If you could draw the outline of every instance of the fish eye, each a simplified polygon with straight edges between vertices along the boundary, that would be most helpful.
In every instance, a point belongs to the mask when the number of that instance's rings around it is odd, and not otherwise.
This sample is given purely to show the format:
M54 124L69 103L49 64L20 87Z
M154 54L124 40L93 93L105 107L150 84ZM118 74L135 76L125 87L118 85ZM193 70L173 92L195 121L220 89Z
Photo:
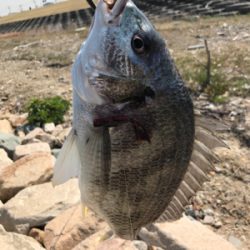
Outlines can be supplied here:
M135 53L140 54L142 54L147 51L149 46L148 47L149 43L149 42L145 34L141 32L140 33L136 33L132 38L131 43L132 49L133 49Z

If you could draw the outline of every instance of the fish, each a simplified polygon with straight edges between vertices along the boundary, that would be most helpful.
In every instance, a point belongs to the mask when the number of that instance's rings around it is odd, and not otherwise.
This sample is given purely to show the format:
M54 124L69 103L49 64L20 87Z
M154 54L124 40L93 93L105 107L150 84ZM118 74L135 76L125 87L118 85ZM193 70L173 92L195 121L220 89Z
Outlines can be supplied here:
M73 122L72 129L63 146L54 168L53 185L59 185L74 177L78 178L82 202L106 221L117 236L130 240L136 239L141 228L155 222L174 221L181 217L185 207L189 202L190 198L202 187L203 182L208 181L208 174L213 168L213 163L217 159L212 150L216 147L224 147L225 143L214 135L214 131L218 129L217 123L210 122L195 113L192 99L186 86L177 69L164 40L146 16L136 6L131 0L118 0L113 4L109 4L104 0L99 0L88 36L83 43L72 67L73 103Z

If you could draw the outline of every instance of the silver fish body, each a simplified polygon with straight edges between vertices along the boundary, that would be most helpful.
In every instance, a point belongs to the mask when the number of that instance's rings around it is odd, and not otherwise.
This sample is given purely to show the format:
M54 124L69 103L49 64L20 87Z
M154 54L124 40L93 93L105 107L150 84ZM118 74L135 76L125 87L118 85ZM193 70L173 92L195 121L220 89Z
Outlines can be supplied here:
M97 7L93 24L90 32L77 57L72 70L73 82L73 109L74 113L73 132L80 163L80 169L70 176L78 175L82 201L107 221L117 235L126 239L134 239L141 228L159 219L164 220L176 219L181 215L183 207L194 192L199 189L210 166L201 154L206 151L208 157L213 155L209 147L202 143L196 151L197 158L191 159L195 137L195 126L193 106L192 101L185 86L177 71L163 40L146 17L131 1L117 0L115 6L110 11L104 0L100 0ZM206 166L200 170L197 162Z

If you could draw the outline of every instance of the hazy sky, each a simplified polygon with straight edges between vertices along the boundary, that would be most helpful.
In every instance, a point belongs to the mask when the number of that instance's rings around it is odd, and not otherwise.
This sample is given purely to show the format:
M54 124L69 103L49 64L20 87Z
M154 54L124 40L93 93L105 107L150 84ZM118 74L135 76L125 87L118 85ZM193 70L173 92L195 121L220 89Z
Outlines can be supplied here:
M35 8L35 4L36 2L37 6L42 6L43 1L41 0L0 0L0 16L7 15L9 12L9 7L11 12L20 12L20 5L23 10L27 10L30 8L28 7ZM49 2L56 2L53 0L49 0Z

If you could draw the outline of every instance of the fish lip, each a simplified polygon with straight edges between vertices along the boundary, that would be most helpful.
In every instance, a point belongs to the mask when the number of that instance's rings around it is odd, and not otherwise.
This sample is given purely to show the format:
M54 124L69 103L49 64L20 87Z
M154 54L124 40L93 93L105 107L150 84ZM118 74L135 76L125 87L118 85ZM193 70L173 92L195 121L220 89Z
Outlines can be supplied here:
M119 22L120 18L122 15L124 11L129 0L116 0L115 4L111 6L105 0L101 0L98 5L97 8L101 8L101 10L104 16L104 18L107 24L113 24L117 25Z

